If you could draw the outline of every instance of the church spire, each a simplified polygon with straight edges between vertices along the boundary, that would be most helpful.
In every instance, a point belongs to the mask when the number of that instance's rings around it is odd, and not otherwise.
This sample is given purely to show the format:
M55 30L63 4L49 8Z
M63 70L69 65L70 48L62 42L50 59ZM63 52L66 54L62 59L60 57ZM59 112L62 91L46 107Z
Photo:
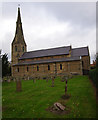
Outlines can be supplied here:
M16 29L15 36L12 42L12 64L14 64L18 63L18 59L22 56L23 53L27 51L27 46L25 42L23 32L21 19L20 8L19 6L18 9L18 14L16 24Z
M19 43L27 45L26 44L24 38L22 26L21 17L20 11L20 7L18 5L18 12L16 24L16 30L14 39L12 43L12 44L15 43Z
M17 23L21 23L21 16L20 11L20 7L18 7L18 12Z
M20 7L18 7L18 13L16 25L16 34L18 34L21 35L19 34L23 35L22 23L21 20Z

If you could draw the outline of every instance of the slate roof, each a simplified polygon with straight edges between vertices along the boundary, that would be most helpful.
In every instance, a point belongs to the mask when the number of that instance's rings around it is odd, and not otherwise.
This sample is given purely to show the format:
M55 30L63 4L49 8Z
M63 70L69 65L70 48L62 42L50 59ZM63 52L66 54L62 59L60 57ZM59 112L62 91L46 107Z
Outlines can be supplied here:
M80 60L80 59L79 55L78 57L70 57L68 58L64 57L66 58L61 58L49 59L37 60L27 61L16 64L15 64L12 66L24 65L39 64L44 63L42 64L47 63L53 63L58 62L71 61L76 61Z
M76 48L72 49L71 56L88 56L89 54L89 52L88 47L82 47L80 48Z
M26 52L18 59L22 59L35 58L39 57L52 56L61 55L65 55L69 54L69 51L71 46L65 46L67 47L63 46L65 47L60 47L48 49L39 50L27 52Z
M80 60L80 56L88 56L89 54L89 52L88 47L86 47L76 48L72 49L71 48L71 46L66 46L68 47L61 47L49 49L40 50L28 52L26 52L22 55L20 59L25 59L39 57L49 56L60 55L64 55L69 54L69 52L70 48L71 50L71 57L59 58L46 59L40 60L36 60L21 62L17 64L12 65L14 66L21 65L29 65L33 64L50 63L58 62L71 61L75 61Z

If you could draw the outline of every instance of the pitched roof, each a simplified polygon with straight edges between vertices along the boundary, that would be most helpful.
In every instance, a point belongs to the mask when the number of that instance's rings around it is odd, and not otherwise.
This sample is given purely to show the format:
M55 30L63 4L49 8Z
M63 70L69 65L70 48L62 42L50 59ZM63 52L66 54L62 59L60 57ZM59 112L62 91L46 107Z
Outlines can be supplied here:
M66 58L61 58L49 59L37 60L27 61L21 62L17 64L15 64L12 66L24 65L39 64L52 63L58 62L71 61L76 61L80 60L80 59L79 55L78 57L70 57L68 58L64 57Z
M76 48L72 49L71 55L74 56L88 56L89 54L89 52L88 47L82 47L80 48Z
M69 54L69 51L71 46L65 46L67 47L63 46L65 47L60 47L48 49L39 50L27 52L26 52L18 59L24 59L33 58L40 57L51 56L60 55L64 55Z

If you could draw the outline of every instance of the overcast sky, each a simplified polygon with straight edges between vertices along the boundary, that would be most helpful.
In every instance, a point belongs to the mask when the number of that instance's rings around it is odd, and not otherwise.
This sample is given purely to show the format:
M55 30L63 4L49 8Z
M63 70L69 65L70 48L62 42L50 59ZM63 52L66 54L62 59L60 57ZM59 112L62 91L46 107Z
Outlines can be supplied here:
M84 2L75 3L77 2L63 3L56 3L58 2L52 3L43 3L24 2L20 3L21 16L23 28L24 36L27 46L27 50L30 51L42 49L45 49L57 47L72 45L73 48L82 47L88 46L90 51L91 59L92 61L94 59L96 52L96 4L95 2L89 3L91 2ZM0 48L2 48L2 52L4 53L8 53L9 59L10 61L11 59L11 44L13 40L15 33L16 26L17 12L18 3L14 3L8 2L10 3L3 3L2 6L2 21L0 25L0 34L1 32L0 36Z

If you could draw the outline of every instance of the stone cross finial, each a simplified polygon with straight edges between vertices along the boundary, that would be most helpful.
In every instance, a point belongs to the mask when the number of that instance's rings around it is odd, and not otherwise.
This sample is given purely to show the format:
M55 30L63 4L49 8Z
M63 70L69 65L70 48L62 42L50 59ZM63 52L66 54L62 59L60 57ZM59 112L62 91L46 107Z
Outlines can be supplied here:
M18 7L20 7L20 4L18 4Z

